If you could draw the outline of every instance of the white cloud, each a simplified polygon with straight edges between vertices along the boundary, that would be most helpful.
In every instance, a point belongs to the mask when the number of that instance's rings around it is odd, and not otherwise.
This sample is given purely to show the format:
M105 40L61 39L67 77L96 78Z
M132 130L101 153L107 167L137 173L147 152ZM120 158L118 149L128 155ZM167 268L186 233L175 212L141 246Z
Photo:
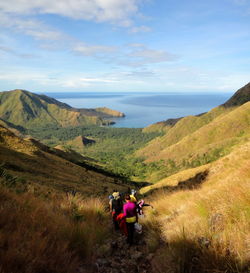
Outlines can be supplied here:
M72 18L77 19L91 20L98 22L106 22L117 23L124 26L129 26L132 24L131 17L138 12L138 7L140 0L60 0L56 1L46 0L36 0L32 1L28 0L10 0L6 1L0 1L0 10L6 13L13 13L22 15L37 14L55 14Z
M124 75L130 78L145 79L143 80L150 78L155 77L157 76L155 72L154 71L146 70L134 70L136 71L132 71L125 73L124 74Z
M33 37L36 40L40 40L40 47L49 50L64 48L76 54L84 56L93 57L105 63L112 63L118 65L134 67L138 67L154 63L160 63L172 61L177 57L163 50L159 50L151 49L142 44L138 43L131 44L118 47L117 46L95 45L79 42L59 31L51 28L38 20L32 19L24 19L21 17L11 17L11 15L2 14L4 15L0 17L0 25L12 29L17 32Z
M132 44L128 45L128 50L118 62L121 65L133 67L137 67L144 66L149 64L170 62L174 61L178 59L178 56L175 55L168 52L164 50L152 49L142 44Z
M218 89L221 90L230 90L235 91L241 87L249 83L250 75L250 73L246 74L227 74L229 75L219 77L218 82L219 82Z
M146 46L144 44L138 43L131 43L133 44L129 44L126 46L133 48L143 48Z
M100 75L100 77L93 77L90 75L80 75L82 74L75 75L71 73L67 75L62 74L58 74L52 71L33 71L24 67L20 67L18 70L9 68L8 72L4 71L0 71L0 79L2 82L11 82L11 84L14 88L18 88L21 86L44 86L45 88L49 87L58 88L69 88L76 89L93 86L102 86L106 85L113 84L120 81L113 76L107 76ZM23 89L27 89L26 87Z
M163 50L155 50L147 48L143 48L138 50L132 51L129 55L129 56L137 58L143 62L154 63L165 62L172 61L176 59L176 56L167 52Z
M90 85L103 84L101 85L108 84L117 82L117 80L100 78L87 78L77 77L73 77L68 79L60 81L62 87L78 88L92 86Z
M137 26L139 27L133 26L135 27L131 27L130 30L131 33L136 33L134 34L141 32L150 32L152 29L150 27L144 26Z
M179 58L175 55L168 52L164 50L151 49L144 45L139 43L130 44L121 46L122 47L108 46L96 45L80 44L73 46L72 51L78 55L95 57L98 60L107 63L114 64L120 66L137 67L141 67L149 64L158 63L170 62L174 61Z
M3 81L11 82L12 86L14 84L16 87L17 88L21 85L25 85L29 82L30 83L44 84L45 83L51 82L49 79L49 75L46 73L38 72L30 70L26 70L25 68L17 70L13 69L8 71L9 72L1 71L0 76L0 80Z
M0 25L4 27L10 28L18 32L31 36L35 39L40 40L44 40L57 41L61 39L65 39L65 35L59 31L51 28L39 21L34 19L30 19L19 17L12 17L11 15L7 14L1 14L0 19Z
M97 57L106 55L107 54L113 53L117 51L117 48L113 46L92 45L83 44L74 45L72 51L80 55L87 56L93 56Z
M13 55L18 57L27 59L28 58L35 58L37 57L33 54L25 53L21 53L14 49L10 47L5 46L1 45L3 46L0 46L0 51L5 52L5 53Z

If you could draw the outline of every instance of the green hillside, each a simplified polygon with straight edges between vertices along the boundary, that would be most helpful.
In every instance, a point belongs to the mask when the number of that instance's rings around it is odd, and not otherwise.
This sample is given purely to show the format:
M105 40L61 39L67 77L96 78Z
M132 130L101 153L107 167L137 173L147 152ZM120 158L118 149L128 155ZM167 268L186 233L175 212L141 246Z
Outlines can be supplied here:
M0 126L0 164L3 164L2 168L11 175L19 178L27 182L27 185L39 194L51 194L54 192L76 191L82 194L87 195L95 193L95 195L105 195L111 192L115 188L122 190L126 188L122 181L118 178L111 174L105 173L101 170L98 170L86 164L80 162L85 160L79 155L56 149L52 149L32 139L24 139L15 135L14 133L2 126Z
M194 116L190 116L193 118L190 122L186 120L182 123L187 127L191 127L191 132L197 128L199 128L199 126L197 123L200 123L200 126L210 121L218 115L222 114L224 112L225 108L232 108L236 106L240 106L246 102L250 101L250 83L248 83L248 84L236 91L236 93L226 102L220 106L215 108L212 110L206 113L202 113L198 115ZM144 128L145 133L146 132L157 131L163 131L168 132L170 128L174 127L176 123L180 121L184 117L180 117L180 118L173 119L169 119L165 121L161 121L154 124L152 124ZM196 128L192 129L194 126ZM193 123L197 124L196 126Z
M231 151L231 147L245 140L249 135L250 122L249 117L250 106L248 102L250 99L250 89L248 84L236 92L235 95L224 104L215 108L208 112L197 116L189 116L181 119L173 125L167 124L163 129L164 135L153 140L143 148L136 152L136 156L144 158L146 163L153 162L159 165L159 170L148 178L155 181L160 178L190 167L199 166L215 160Z
M62 147L76 151L86 158L92 158L89 163L93 163L94 162L103 168L116 174L124 176L131 179L137 178L144 180L146 172L150 171L147 165L143 163L143 159L139 159L134 156L134 152L145 145L150 141L160 135L162 134L158 132L143 132L143 130L139 128L121 128L92 126L79 126L77 127L72 127L62 128L57 127L49 128L38 128L27 130L25 132L35 138L39 139L44 143L52 147L56 147L58 144ZM83 145L83 139L90 139Z
M149 157L159 152L168 146L172 145L176 143L186 136L194 132L203 126L209 123L215 118L220 115L226 114L227 112L231 111L231 108L227 110L223 107L217 107L206 113L202 115L196 116L188 116L181 119L173 125L164 125L163 130L165 133L165 135L153 141L147 146L142 150L138 152L138 155L143 155L141 156ZM151 129L149 127L147 130Z
M241 105L248 101L250 101L250 83L248 83L248 84L241 88L226 102L221 106L228 107L232 107Z
M99 125L108 124L112 122L106 119L124 115L120 112L109 109L77 109L44 95L39 95L23 90L13 90L13 91L0 92L0 118L5 121L27 128L41 127L46 126L52 126L56 125L64 127L73 126L88 125L92 124Z
M158 172L158 178L163 177L183 169L199 166L208 163L217 159L224 155L228 154L234 146L247 141L250 135L250 101L238 107L226 114L224 113L198 129L182 138L178 141L171 143L171 138L169 139L170 145L162 146L160 151L158 150L154 150L155 145L150 144L150 146L143 149L147 151L147 155L146 162L161 162L162 167ZM140 151L139 155L142 155L142 151ZM147 149L151 148L150 153ZM160 140L156 139L155 142Z

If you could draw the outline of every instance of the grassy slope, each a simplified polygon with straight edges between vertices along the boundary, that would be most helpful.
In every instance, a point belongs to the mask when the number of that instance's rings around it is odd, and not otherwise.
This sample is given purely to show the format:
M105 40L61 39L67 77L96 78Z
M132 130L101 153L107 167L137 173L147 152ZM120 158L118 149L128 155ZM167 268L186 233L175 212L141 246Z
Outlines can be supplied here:
M154 261L155 272L249 272L250 268L249 252L250 248L249 242L250 230L250 160L249 156L250 152L250 141L241 145L228 155L214 162L207 165L192 169L186 170L175 175L167 178L152 186L142 189L141 192L145 194L153 193L151 199L155 209L146 221L147 225L151 230L148 231L148 241L154 248L160 238L168 244L160 249ZM191 190L182 190L178 185L179 182L190 183L198 173L204 173L206 171L208 176L203 176L203 184L195 189Z
M170 175L184 169L202 165L213 161L230 152L233 146L246 141L249 137L250 131L250 102L236 108L228 108L219 115L215 114L216 117L209 122L203 122L207 118L205 115L201 117L187 117L178 122L164 137L153 140L150 145L137 153L138 156L142 156L146 154L146 162L158 162L162 165L159 171L154 172L148 177L149 181L154 181L165 176ZM213 110L206 114L210 116L214 112L221 112L221 107ZM197 123L199 128L197 130L193 130L196 126ZM190 131L195 131L192 133L187 133ZM185 126L185 119L187 123ZM179 141L174 141L180 139Z
M138 155L143 156L150 159L150 157L155 155L167 147L172 145L180 141L185 137L191 134L200 128L204 126L212 121L220 115L224 115L235 109L235 107L241 106L243 104L250 101L250 83L241 88L226 102L222 105L215 108L208 112L201 115L195 116L190 116L183 118L178 121L178 119L168 120L164 122L160 122L143 129L147 131L157 130L166 131L165 135L159 138L154 140L150 143L145 148L138 151Z
M250 219L249 209L250 203L250 175L249 108L250 102L240 107L220 115L188 136L183 136L178 143L174 141L172 153L176 152L174 159L179 162L188 154L191 160L199 154L209 154L209 151L219 147L233 152L209 164L180 172L173 176L169 177L150 187L144 188L141 192L145 194L152 193L151 200L155 208L144 221L148 228L147 233L149 247L153 252L159 247L158 243L167 242L165 246L158 249L153 262L153 272L190 272L194 273L221 272L240 272L245 273L250 271L249 257L250 249L249 241ZM2 244L0 250L1 266L0 271L7 272L42 272L46 269L52 272L69 272L75 272L80 265L79 259L85 258L88 252L92 253L101 237L106 236L107 232L103 224L106 219L104 215L102 206L95 206L99 201L93 201L88 208L88 203L70 197L49 204L34 200L31 194L17 196L0 188L0 196L2 212L0 220ZM40 150L36 145L16 137L7 130L0 127L1 131L0 138L0 159L6 161L9 172L25 178L31 183L30 192L36 187L42 187L46 193L52 189L61 190L76 188L81 192L100 194L107 190L100 184L100 180L111 190L113 179L82 168L52 154ZM183 190L179 183L186 185L202 178L203 185L192 190ZM107 148L112 149L117 146L109 142ZM184 135L188 133L188 125L184 130ZM164 186L165 190L154 190ZM27 244L22 244L24 237ZM6 251L6 245L11 246ZM50 260L51 252L54 258ZM101 145L100 150L106 147Z
M81 167L55 154L50 153L36 145L29 140L24 140L18 137L8 130L3 127L0 127L0 161L5 163L7 170L13 174L23 178L29 182L34 191L41 192L48 195L52 191L62 191L75 190L87 195L90 194L98 195L107 194L112 191L114 187L116 187L121 190L126 188L120 184L114 184L116 179L83 167Z
M51 196L50 199L42 200L36 197L30 192L21 194L17 194L6 189L0 186L0 204L1 208L0 221L0 239L1 237L0 257L1 263L0 268L0 272L11 273L42 272L67 273L70 272L91 272L91 267L97 251L97 244L101 244L110 234L110 218L105 211L104 203L99 199L92 198L86 199L79 195L74 196L68 195L58 196Z
M183 139L184 137L189 135L210 122L215 118L221 115L225 115L233 109L226 110L224 107L217 107L205 114L200 116L188 116L183 118L179 121L173 126L168 126L164 129L166 133L164 136L152 141L152 142L137 153L139 156L143 156L149 158L159 153L163 149L176 143Z
M240 141L250 134L250 102L248 102L225 115L225 114L216 118L215 119L199 129L183 138L178 142L164 149L157 155L149 159L151 160L170 159L180 161L184 158L194 158L198 155L206 153L210 150L215 148L231 146L231 145Z
M121 191L127 190L127 186L122 185L119 180L77 165L56 155L50 153L51 149L31 139L24 140L0 125L0 163L4 163L0 168L0 205L1 209L0 218L0 258L1 262L0 272L22 273L27 272L52 272L57 273L76 272L80 270L84 272L90 272L97 252L97 244L102 245L104 240L111 236L110 217L106 211L107 203L107 196L115 188ZM78 193L74 197L69 192L74 190Z
M250 101L250 83L248 83L248 84L238 90L237 91L228 101L223 104L223 106L229 108L227 107L232 107L241 105L248 101Z

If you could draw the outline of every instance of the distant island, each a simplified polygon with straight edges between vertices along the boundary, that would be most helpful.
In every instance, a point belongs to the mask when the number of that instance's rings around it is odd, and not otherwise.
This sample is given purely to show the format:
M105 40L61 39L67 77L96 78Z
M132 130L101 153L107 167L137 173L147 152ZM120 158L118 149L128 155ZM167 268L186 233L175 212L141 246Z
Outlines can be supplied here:
M17 89L16 90L0 92L0 113L1 123L6 125L14 127L15 125L22 126L25 128L30 128L55 125L63 127L90 125L110 125L116 123L111 119L125 117L125 114L118 111L103 107L93 109L81 108L75 108L45 95L39 95L25 90Z

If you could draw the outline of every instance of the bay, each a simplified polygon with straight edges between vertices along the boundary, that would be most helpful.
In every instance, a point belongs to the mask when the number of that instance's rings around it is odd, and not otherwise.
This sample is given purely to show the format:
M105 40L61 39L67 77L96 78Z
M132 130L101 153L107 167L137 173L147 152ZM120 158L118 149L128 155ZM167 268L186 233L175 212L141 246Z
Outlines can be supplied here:
M126 117L113 119L116 123L114 127L142 128L154 123L171 118L176 118L191 115L195 115L206 112L223 103L231 97L233 93L152 93L131 93L91 92L87 92L81 93L77 92L65 92L59 93L47 93L47 95L67 104L73 107L82 108L86 108L107 107L125 113Z

